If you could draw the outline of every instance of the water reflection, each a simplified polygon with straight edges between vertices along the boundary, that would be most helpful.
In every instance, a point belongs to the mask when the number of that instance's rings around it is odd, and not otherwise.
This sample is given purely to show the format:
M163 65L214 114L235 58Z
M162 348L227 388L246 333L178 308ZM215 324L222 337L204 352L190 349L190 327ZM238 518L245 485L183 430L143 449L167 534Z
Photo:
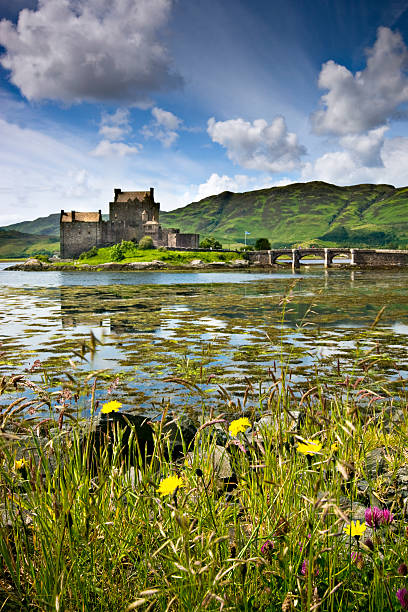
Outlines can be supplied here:
M106 273L96 274L60 273L60 285L55 285L55 273L22 273L26 285L22 287L6 272L0 273L0 338L3 354L1 365L3 374L21 371L38 358L53 372L70 367L70 359L76 363L76 371L85 373L93 369L107 369L108 380L121 373L121 384L130 402L145 408L160 397L170 397L175 404L185 401L185 391L171 388L164 379L169 376L191 377L205 389L208 378L230 387L237 395L244 391L246 379L269 381L271 366L279 375L279 364L282 358L288 363L294 380L307 382L316 366L328 378L338 358L345 364L353 364L362 350L374 346L377 353L390 355L386 373L393 378L408 370L407 344L408 316L407 270L374 271L325 269L315 267L297 276L291 272L241 273ZM82 361L75 357L83 343L89 343L91 331L97 342L95 350ZM369 330L378 312L385 305L386 309L376 328Z

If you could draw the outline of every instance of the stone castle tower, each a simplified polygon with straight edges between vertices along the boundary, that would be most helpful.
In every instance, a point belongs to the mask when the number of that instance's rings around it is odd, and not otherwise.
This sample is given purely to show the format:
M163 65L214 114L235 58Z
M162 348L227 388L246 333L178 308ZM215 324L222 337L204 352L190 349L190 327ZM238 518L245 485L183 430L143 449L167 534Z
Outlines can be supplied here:
M125 240L139 241L145 235L152 237L154 246L163 246L185 248L197 248L199 244L199 234L181 234L178 229L170 228L162 228L159 222L160 204L154 201L154 189L150 187L150 191L141 191L123 192L119 189L114 189L114 200L109 203L109 220L103 221L101 211L95 212L69 212L61 211L60 222L60 248L61 258L74 258L93 247L102 247L111 246Z

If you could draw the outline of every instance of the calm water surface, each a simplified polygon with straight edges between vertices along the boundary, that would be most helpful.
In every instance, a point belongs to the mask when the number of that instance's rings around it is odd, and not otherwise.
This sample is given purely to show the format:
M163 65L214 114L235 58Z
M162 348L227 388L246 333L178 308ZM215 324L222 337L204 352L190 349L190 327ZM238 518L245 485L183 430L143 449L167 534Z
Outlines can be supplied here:
M113 380L120 378L111 396L125 401L126 407L139 407L142 411L169 399L174 406L185 404L187 391L183 386L165 381L170 377L188 378L216 402L217 383L225 386L234 398L242 396L248 383L262 380L266 386L280 373L280 363L285 362L289 374L300 386L319 374L329 380L335 368L358 373L360 360L368 350L374 358L374 375L396 381L408 375L408 270L349 270L308 266L293 274L290 268L262 272L165 272L157 271L83 273L79 272L12 272L3 270L9 264L0 264L0 333L2 374L19 373L30 368L36 360L60 381L68 380L64 371L82 377L92 370L102 370L99 395L103 399ZM385 305L385 311L377 326L370 329L378 311ZM41 374L35 370L28 376L40 379Z

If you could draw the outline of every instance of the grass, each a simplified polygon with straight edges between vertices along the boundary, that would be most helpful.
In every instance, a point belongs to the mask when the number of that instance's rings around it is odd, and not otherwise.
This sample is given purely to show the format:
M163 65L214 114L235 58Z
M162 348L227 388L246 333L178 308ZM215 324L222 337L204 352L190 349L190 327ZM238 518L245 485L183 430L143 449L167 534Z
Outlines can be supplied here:
M102 407L94 400L96 389L104 385L96 373L90 373L91 394L72 376L58 390L44 371L43 383L34 385L25 376L4 378L0 383L1 395L17 387L17 398L0 414L0 496L3 516L0 529L0 598L4 610L146 610L164 611L216 610L389 611L402 609L395 594L407 585L408 540L403 501L392 488L398 471L406 464L408 431L406 409L408 397L401 389L396 396L371 390L369 355L365 377L337 371L337 383L330 392L317 373L311 373L308 390L298 399L286 368L271 385L249 383L242 400L233 399L224 387L217 387L225 407L215 415L210 399L202 392L201 414L197 418L197 433L189 445L186 440L178 457L163 424L174 416L165 402L159 420L152 422L153 444L148 452L139 444L136 429L124 446L124 430L112 425L99 450L93 443L92 424ZM359 539L344 533L351 520L364 522L364 509L370 506L370 498L395 514L391 524L379 524L376 530L367 529ZM379 447L384 457L386 475L373 473L367 465L367 455ZM74 407L85 394L92 419L85 422L79 420ZM180 478L183 485L162 495L160 491L161 482L170 476ZM303 454L300 444L310 440L322 446L317 453ZM230 466L232 474L221 477L217 451ZM186 376L173 382L198 392L187 371ZM232 421L245 417L253 429L244 426L229 429ZM124 400L116 388L106 399ZM40 407L51 406L47 417L36 414ZM399 409L403 414L398 424L391 417ZM35 396L25 394L28 387Z
M125 257L117 263L148 262L158 260L171 265L186 264L195 259L199 259L205 262L209 263L217 261L230 262L241 257L239 253L205 252L199 252L190 251L186 252L180 251L168 251L157 249L142 249L132 248L124 253ZM111 247L99 248L97 255L92 257L76 261L77 265L85 264L96 265L114 261L112 257Z

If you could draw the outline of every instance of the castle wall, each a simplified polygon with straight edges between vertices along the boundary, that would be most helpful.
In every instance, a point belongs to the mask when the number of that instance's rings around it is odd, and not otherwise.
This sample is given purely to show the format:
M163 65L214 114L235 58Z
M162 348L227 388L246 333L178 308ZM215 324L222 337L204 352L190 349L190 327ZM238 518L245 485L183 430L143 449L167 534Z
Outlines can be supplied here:
M74 221L61 223L61 241L60 250L62 258L76 258L83 252L91 249L91 248L100 244L102 240L101 222L93 222Z
M164 246L186 248L199 248L199 234L181 234L179 229L171 228L162 228L159 224L160 203L154 202L154 191L152 187L149 192L123 192L119 189L115 189L115 200L109 203L109 221L103 221L101 213L84 213L76 212L65 213L61 210L60 231L60 250L62 258L76 258L83 252L89 250L93 247L107 247L119 243L123 240L128 241L134 240L139 241L143 236L148 235L152 237L154 246Z

